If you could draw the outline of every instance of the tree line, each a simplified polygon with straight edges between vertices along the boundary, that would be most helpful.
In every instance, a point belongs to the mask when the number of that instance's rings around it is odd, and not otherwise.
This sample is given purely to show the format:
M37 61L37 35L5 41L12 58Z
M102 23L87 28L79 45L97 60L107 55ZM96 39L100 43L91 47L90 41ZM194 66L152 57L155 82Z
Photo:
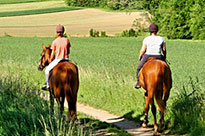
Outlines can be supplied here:
M140 10L145 10L149 12L153 16L152 21L154 23L158 24L160 30L159 32L163 35L170 39L193 39L204 40L205 38L205 7L205 0L65 0L66 4L70 6L91 7L95 7L108 8L114 10L131 10L135 9Z

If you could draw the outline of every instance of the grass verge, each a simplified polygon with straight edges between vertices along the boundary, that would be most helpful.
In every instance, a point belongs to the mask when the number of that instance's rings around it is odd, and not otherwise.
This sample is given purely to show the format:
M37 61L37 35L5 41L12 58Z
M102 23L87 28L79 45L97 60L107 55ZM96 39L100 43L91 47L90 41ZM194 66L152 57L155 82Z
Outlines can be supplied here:
M119 129L114 126L94 119L81 113L78 113L78 117L79 121L75 122L70 122L66 121L66 118L61 116L56 105L55 114L51 114L48 102L40 98L41 93L39 89L39 83L35 81L35 72L31 74L25 74L25 68L21 65L16 66L7 64L1 65L0 67L4 69L4 72L0 72L0 127L0 135L43 135L47 136L54 135L83 136L88 135L105 134L127 136L131 136L126 132ZM20 71L19 73L15 73L15 71ZM67 110L64 112L68 112Z

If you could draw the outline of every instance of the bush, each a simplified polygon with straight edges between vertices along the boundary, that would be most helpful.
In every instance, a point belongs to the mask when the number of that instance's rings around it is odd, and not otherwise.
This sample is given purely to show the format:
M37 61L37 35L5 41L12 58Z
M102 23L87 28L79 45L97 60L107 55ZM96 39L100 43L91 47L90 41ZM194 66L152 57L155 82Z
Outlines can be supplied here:
M142 0L141 2L143 9L147 10L152 14L154 14L159 5L160 1L164 1L162 0Z
M96 30L92 29L90 29L89 33L91 38L92 37L109 37L107 36L105 31L100 32ZM100 36L100 34L101 34L101 35Z
M98 31L91 29L90 30L90 37L99 37L99 31Z
M68 6L72 6L89 7L107 7L114 10L132 9L143 9L143 6L141 0L65 0L65 2Z
M65 3L69 6L73 6L88 7L105 7L106 5L106 1L108 0L65 0Z
M108 0L107 2L107 6L112 9L115 10L132 9L141 9L143 8L142 3L140 0Z
M105 31L102 31L101 33L101 37L109 37L107 36Z
M126 30L121 33L120 36L125 37L137 37L138 35L138 34L135 30L131 28L130 30Z

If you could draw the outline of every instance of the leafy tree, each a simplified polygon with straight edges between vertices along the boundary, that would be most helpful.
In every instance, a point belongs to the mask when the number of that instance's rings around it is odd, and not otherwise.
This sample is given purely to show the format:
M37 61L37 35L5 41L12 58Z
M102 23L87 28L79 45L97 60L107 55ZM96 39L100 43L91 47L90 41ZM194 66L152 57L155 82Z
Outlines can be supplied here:
M204 9L205 5L205 0L195 0L194 3L193 7L191 9L191 13L190 15L191 17L190 24L191 22L190 31L192 35L193 39L205 39L205 7Z
M143 5L141 0L65 0L65 3L70 6L74 6L89 7L107 7L114 10L132 9L143 9Z
M143 6L143 9L147 10L152 14L155 12L159 5L160 1L161 0L142 0L141 2Z
M153 14L154 14L153 22L154 22L158 24L160 28L160 32L166 36L171 39L205 39L205 27L204 23L205 19L205 13L203 8L205 5L205 0L163 0L161 1L160 1L159 5L156 10Z

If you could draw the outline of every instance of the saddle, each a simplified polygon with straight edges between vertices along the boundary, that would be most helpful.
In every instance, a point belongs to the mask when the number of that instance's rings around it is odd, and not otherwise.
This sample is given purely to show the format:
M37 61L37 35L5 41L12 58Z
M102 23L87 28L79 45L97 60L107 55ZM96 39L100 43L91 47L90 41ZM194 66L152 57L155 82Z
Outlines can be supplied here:
M157 59L156 57L149 57L146 62L147 62Z
M146 62L147 62L158 59L155 57L149 57ZM168 64L170 64L167 60L163 58L164 59L159 59L160 60L161 60L167 63Z

